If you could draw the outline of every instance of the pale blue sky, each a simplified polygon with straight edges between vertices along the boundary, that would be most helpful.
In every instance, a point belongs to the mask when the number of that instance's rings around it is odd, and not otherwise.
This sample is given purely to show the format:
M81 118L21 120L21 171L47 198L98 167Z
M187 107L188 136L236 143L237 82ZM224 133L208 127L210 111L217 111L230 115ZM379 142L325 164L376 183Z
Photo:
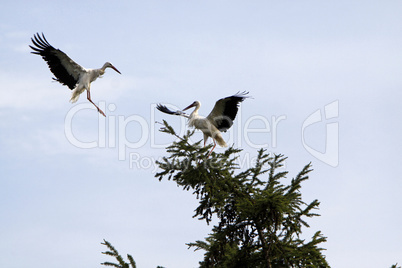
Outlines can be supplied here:
M176 187L175 183L154 178L154 160L166 155L163 146L174 139L158 131L154 121L168 120L177 130L185 131L186 127L181 119L155 112L155 104L161 102L183 108L198 99L202 104L200 114L208 115L216 100L247 89L254 98L246 100L230 133L224 134L225 138L244 150L240 157L243 167L249 166L260 145L265 144L268 151L284 154L289 157L286 164L292 178L311 160L314 170L302 189L306 202L319 199L321 217L311 220L311 228L304 233L307 237L319 229L329 239L323 246L331 267L388 267L397 262L402 263L401 196L401 127L402 5L400 1L255 1L130 1L110 2L88 1L7 1L0 10L0 145L1 195L0 210L0 267L100 267L100 262L112 260L100 253L106 249L100 243L104 239L110 241L122 254L131 253L140 268L157 267L197 267L203 253L190 251L184 244L205 238L211 227L191 217L197 202L191 194ZM93 83L91 93L93 100L106 108L107 119L101 118L83 96L76 104L69 103L70 90L51 80L52 75L41 58L29 53L30 38L37 32L43 32L50 43L87 68L97 68L109 60L121 71L122 76L109 69L103 78ZM317 110L324 120L305 127L303 146L302 127ZM325 107L336 102L336 116L325 121ZM333 165L318 155L325 153L326 143L337 149L328 156ZM339 129L336 133L326 127L330 125ZM197 132L194 139L202 139L202 134Z

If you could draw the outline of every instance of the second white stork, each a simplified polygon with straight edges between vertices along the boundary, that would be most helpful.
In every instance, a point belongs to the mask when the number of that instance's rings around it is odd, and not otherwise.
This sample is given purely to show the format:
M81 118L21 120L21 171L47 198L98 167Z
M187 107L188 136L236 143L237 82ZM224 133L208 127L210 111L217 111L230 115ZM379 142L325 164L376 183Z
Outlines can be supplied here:
M106 62L100 69L86 69L75 62L66 54L60 50L55 48L49 44L44 35L40 36L38 33L31 39L34 46L30 46L34 51L30 52L39 55L46 61L51 71L55 76L54 80L59 82L64 85L68 86L73 92L70 100L73 104L79 99L80 94L87 90L87 99L97 108L98 112L105 116L104 112L91 100L90 91L90 84L105 73L106 68L111 68L120 74L121 74L110 62Z
M233 122L236 117L238 111L239 103L250 96L246 96L249 92L241 92L231 96L218 100L210 113L207 117L200 116L198 112L201 106L200 101L195 101L187 107L183 109L183 111L172 111L165 106L160 104L157 105L157 109L165 113L187 117L189 126L193 127L202 131L204 138L204 147L209 137L211 137L214 143L214 146L208 154L207 157L212 153L217 143L222 147L228 147L222 136L221 131L226 132L233 124ZM189 115L183 112L184 111L193 107L195 107L194 111Z

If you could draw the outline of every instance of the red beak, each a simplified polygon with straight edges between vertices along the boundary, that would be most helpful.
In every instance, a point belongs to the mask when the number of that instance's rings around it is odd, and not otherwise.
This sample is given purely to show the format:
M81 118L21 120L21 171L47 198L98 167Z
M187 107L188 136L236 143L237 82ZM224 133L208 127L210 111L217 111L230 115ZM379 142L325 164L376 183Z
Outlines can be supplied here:
M193 102L192 104L182 110L183 111L184 111L195 106L195 105Z
M119 70L116 69L118 68L115 68L112 64L111 68L113 69L120 74L121 74Z

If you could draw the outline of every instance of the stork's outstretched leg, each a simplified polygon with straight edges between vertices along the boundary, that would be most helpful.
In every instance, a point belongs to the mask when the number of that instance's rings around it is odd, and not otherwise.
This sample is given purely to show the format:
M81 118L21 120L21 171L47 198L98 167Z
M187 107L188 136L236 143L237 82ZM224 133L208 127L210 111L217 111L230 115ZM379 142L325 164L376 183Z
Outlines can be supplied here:
M102 110L91 100L90 95L90 91L88 88L87 93L87 98L97 109L99 113L106 117L106 116Z
M206 143L209 137L207 137L209 136L204 133L203 135L204 139L204 148L206 145Z
M210 152L208 153L207 158L208 158L216 146L216 142L214 138L212 138L214 143L214 145Z

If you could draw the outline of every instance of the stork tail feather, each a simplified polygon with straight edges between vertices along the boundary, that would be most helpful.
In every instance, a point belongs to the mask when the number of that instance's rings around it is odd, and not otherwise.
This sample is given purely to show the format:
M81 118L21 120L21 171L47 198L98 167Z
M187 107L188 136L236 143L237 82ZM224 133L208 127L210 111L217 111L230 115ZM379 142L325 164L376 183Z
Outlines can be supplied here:
M217 133L214 137L215 141L222 147L226 147L228 146L220 133Z
M79 92L79 91L75 89L74 91L73 89L72 95L70 101L72 103L73 103L77 102L80 96L80 94L83 92Z

